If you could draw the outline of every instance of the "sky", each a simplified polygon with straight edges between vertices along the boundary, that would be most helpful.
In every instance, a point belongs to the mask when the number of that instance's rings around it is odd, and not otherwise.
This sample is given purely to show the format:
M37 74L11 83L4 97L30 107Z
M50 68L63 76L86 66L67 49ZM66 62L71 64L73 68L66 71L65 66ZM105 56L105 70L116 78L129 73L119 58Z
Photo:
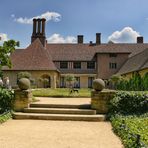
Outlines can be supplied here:
M20 42L20 47L24 48L29 45L31 41L32 29L32 19L42 17L46 18L46 38L49 43L75 43L77 40L77 35L84 35L84 42L88 43L91 41L95 42L95 37L96 33L101 33L101 40L104 44L111 40L116 43L135 43L137 36L144 36L144 42L148 42L148 0L0 0L0 35L1 43L6 40L13 39Z

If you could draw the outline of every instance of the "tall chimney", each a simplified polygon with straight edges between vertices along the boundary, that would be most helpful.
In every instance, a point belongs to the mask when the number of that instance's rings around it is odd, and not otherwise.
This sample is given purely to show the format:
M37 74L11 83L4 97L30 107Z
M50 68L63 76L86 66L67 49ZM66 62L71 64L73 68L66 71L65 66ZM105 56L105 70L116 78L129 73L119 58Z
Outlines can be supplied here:
M137 43L143 43L143 38L144 37L141 36L137 37Z
M101 33L96 33L96 45L102 44L101 43Z
M83 35L78 35L77 38L77 43L79 44L83 44Z
M33 31L32 35L35 35L36 33L36 19L33 19Z
M46 19L44 18L42 18L42 33L44 37L45 35L45 23Z
M43 19L37 18L39 19L33 19L33 31L31 39L31 44L33 42L38 38L39 38L43 46L45 47L46 42L45 31L45 25L46 19L42 18Z
M37 19L38 23L38 34L42 33L41 32L41 19Z

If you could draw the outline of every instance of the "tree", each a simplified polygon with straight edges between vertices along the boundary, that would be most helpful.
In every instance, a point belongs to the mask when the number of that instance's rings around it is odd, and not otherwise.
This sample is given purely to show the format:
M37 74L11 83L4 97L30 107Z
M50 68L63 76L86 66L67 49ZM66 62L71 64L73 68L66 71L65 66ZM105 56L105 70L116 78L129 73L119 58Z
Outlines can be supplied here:
M31 77L31 74L30 73L26 71L27 72L19 72L17 75L18 80L22 78L28 78L30 81Z
M68 84L68 87L71 88L72 88L75 82L76 82L76 77L75 79L74 75L70 74L66 76L66 79L65 79Z
M116 89L117 86L119 82L123 79L122 76L118 75L112 75L110 79L110 82L114 85L112 86Z
M11 62L10 57L11 53L15 51L15 48L19 46L19 42L17 42L13 40L8 40L10 41L5 41L1 47L0 45L0 77L2 77L2 67L4 66L8 66L10 69L12 65Z

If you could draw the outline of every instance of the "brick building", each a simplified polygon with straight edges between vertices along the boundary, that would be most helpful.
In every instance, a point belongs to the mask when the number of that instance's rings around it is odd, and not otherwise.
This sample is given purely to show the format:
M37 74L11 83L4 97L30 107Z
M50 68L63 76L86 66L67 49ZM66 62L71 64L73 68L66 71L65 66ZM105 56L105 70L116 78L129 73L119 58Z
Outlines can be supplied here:
M32 74L32 76L35 80L37 87L43 87L42 81L41 83L39 78L46 78L50 81L48 86L53 88L60 87L65 87L65 76L68 74L73 74L77 81L76 87L87 88L92 86L93 79L97 78L108 79L114 74L118 73L126 63L129 59L142 52L148 48L148 44L143 42L143 37L137 37L137 43L127 44L105 43L107 44L101 43L101 33L96 33L96 43L89 42L91 43L83 43L83 35L78 35L76 44L48 44L46 40L45 31L45 19L33 19L33 31L31 39L31 44L25 49L17 49L11 56L12 63L13 67L9 69L3 66L4 76L9 76L11 85L16 85L17 79L17 74L23 71L27 71ZM148 69L148 67L145 68Z

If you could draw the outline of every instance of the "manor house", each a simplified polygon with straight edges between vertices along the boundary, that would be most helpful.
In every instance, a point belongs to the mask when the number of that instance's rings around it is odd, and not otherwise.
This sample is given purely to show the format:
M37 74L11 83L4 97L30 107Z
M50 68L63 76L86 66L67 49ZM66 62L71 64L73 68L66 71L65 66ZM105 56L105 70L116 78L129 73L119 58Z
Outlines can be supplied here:
M77 43L70 43L58 44L60 43L52 44L48 44L46 40L45 31L45 27L46 19L33 19L33 32L31 38L31 44L25 49L18 49L13 53L11 54L12 68L3 67L4 76L9 77L11 86L16 85L17 81L17 74L20 72L26 71L30 73L35 80L36 87L43 87L43 83L41 79L45 78L49 80L48 87L54 88L59 87L65 87L65 79L66 75L70 74L74 75L77 81L74 87L83 88L88 88L92 87L92 81L96 78L109 79L112 75L116 74L127 75L136 71L143 73L148 72L148 43L143 43L143 37L137 37L137 43L115 43L111 42L107 43L101 43L101 33L96 33L96 42L84 43L83 40L83 35L77 35ZM136 57L139 55L139 59Z

